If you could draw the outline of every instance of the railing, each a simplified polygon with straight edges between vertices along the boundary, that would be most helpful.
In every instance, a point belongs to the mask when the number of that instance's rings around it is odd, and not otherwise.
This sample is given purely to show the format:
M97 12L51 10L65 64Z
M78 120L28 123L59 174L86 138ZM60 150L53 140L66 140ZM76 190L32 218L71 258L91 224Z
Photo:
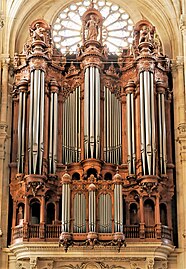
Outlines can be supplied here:
M18 239L23 237L23 226L18 226L12 229L13 237L14 240Z
M163 239L167 239L171 241L172 241L173 236L172 233L172 229L167 226L162 225L161 228L161 238Z
M41 238L41 230L44 229L43 235L42 239L49 240L53 239L54 240L58 240L60 236L61 232L61 225L59 224L46 224L42 227L38 224L31 224L26 227L26 228L28 236L27 240L31 240L37 238ZM125 238L128 239L141 239L140 234L140 225L126 225L124 226L124 230ZM156 226L145 226L145 237L142 238L144 239L158 239L156 228ZM160 228L161 239L166 239L170 241L172 241L172 231L173 230L166 226L161 225ZM23 238L23 226L18 226L12 229L13 241L17 240L15 239ZM107 237L111 238L112 237L112 233L107 234L101 233L99 237L102 240L107 240ZM76 236L75 240L78 240L78 236ZM86 235L86 233L85 233L82 235Z
M141 237L139 235L139 225L132 225L128 226L124 226L124 233L126 238L137 238Z
M28 229L29 231L29 238L39 238L39 224L35 224L33 225L29 225Z
M153 226L146 226L145 229L145 238L156 238L156 236L155 227Z
M46 225L45 230L45 234L46 238L59 238L59 237L61 233L61 225Z

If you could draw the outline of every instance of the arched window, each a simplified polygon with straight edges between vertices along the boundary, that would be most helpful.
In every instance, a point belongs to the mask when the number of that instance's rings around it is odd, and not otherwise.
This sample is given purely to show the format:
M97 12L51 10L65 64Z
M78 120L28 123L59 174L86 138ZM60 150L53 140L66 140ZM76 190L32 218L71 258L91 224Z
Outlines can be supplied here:
M30 204L30 210L31 216L30 221L31 219L31 224L39 224L40 222L40 203L37 199L33 199Z

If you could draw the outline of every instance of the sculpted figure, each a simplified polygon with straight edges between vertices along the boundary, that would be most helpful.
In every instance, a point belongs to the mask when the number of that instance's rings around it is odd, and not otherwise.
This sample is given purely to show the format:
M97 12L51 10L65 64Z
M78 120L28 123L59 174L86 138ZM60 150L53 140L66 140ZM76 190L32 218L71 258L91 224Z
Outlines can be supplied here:
M98 24L95 17L93 16L95 15L90 15L90 19L88 20L86 24L86 28L88 29L87 40L97 40L98 32Z
M40 40L44 41L45 43L45 34L43 34L47 31L42 27L41 28L39 23L36 23L35 27L37 28L35 30L31 29L30 29L32 34L33 40L33 41Z
M151 41L151 37L150 32L147 26L145 26L145 25L141 28L140 33L139 43L143 42L147 42Z

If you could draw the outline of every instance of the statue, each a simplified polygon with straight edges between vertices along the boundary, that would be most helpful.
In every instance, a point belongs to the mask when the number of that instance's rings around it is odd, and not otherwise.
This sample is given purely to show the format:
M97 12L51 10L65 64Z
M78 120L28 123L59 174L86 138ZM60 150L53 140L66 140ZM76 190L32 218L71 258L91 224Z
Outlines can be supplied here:
M97 40L98 32L98 24L96 19L94 15L90 15L90 19L88 20L86 24L86 28L88 29L87 40Z
M151 41L151 37L149 28L145 25L143 26L142 27L140 31L139 44L142 42L147 42Z
M103 54L105 58L108 58L109 49L108 48L106 44L105 44L103 48Z
M35 29L34 31L31 27L30 30L32 38L33 36L33 41L40 40L44 42L45 42L45 34L44 34L46 31L46 29L42 27L41 28L39 23L36 23L35 28Z

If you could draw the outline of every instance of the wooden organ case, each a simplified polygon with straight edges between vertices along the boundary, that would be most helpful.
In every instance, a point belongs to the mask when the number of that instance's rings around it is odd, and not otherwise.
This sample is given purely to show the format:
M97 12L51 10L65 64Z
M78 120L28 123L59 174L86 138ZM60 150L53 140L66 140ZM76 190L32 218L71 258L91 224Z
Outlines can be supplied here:
M169 78L170 70L170 61L163 53L160 41L154 28L148 21L142 20L135 25L133 45L128 49L123 49L119 56L109 53L107 46L102 43L102 31L103 19L100 13L91 6L82 17L82 44L77 47L76 53L63 55L53 45L50 26L43 20L34 21L30 26L30 38L24 46L23 52L15 55L14 63L15 71L15 84L12 96L13 100L12 138L11 177L10 190L13 202L12 227L12 243L28 241L59 241L66 251L70 246L77 245L81 246L110 245L119 249L131 240L158 241L163 240L172 244L172 220L171 203L174 192L173 179L172 140L172 122L171 117L172 95Z

